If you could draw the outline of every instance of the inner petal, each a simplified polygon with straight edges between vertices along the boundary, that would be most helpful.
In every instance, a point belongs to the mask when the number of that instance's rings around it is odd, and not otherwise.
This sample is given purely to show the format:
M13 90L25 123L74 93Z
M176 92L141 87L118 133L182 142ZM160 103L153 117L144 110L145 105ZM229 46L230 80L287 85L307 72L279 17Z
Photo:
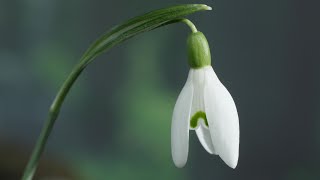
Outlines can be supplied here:
M202 145L207 152L211 154L216 154L215 148L214 147L212 141L206 114L205 109L204 96L205 74L205 69L196 69L198 70L194 70L193 77L193 83L194 91L193 95L191 111L190 122L189 126L191 130L195 130L199 140Z
M208 129L208 123L207 118L205 112L201 111L196 112L191 118L190 121L190 128L195 129L199 126L199 121L201 121L203 126L207 127Z
M193 82L194 92L192 102L190 121L190 129L194 130L198 128L200 124L203 124L205 128L208 128L208 124L206 115L205 111L204 100L204 85L205 81L204 73L205 71L201 69L196 69L198 70L192 70L194 71L193 75Z
M213 145L210 132L208 128L205 128L202 124L195 130L199 140L202 145L207 152L211 154L217 154Z

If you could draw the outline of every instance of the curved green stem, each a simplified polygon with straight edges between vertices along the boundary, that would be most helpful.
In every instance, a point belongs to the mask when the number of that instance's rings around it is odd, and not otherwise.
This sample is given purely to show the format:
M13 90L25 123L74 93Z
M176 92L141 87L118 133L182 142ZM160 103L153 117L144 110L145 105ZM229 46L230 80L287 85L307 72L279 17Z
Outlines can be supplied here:
M67 94L78 77L81 73L83 69L83 68L76 66L69 76L63 84L56 96L50 108L48 115L48 117L42 129L39 137L36 143L36 144L29 161L26 167L23 175L22 180L32 180L34 174L36 170L40 157L41 156L45 146L48 138L51 132L56 119L57 119L61 106Z
M206 10L211 10L211 7L201 4L189 4L183 5L175 6L154 11L148 13L131 19L120 25L113 28L104 34L90 46L88 50L85 52L80 61L74 68L59 90L50 108L47 119L40 133L40 135L36 143L21 180L32 180L41 156L58 115L64 100L74 83L85 68L95 57L118 44L140 33L149 31L162 26L177 22L184 22L191 28L193 32L197 30L196 29L192 22L186 19L182 19L182 17L195 12Z
M198 31L195 25L189 20L185 18L180 19L180 22L182 22L189 26L192 32L194 33L198 32Z

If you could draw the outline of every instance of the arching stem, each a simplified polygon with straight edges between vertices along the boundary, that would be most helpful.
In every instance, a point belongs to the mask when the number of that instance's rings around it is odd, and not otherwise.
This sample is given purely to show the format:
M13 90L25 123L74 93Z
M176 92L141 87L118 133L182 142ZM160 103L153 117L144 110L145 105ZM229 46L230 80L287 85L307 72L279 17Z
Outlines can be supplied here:
M74 68L59 90L50 108L47 119L44 124L26 167L21 180L32 180L44 149L55 122L59 114L60 109L66 97L72 86L86 66L97 56L118 44L140 33L150 31L159 27L177 22L183 22L189 26L194 33L198 31L192 22L186 19L182 19L181 17L200 11L211 10L211 7L201 4L189 4L185 5L180 5L153 11L143 15L131 19L120 25L113 28L104 34L90 46L83 56L78 64Z
M183 19L178 19L178 21L182 22L189 26L192 32L194 33L198 32L198 31L195 25L189 20L185 18L181 18Z
M32 180L41 156L53 127L56 120L59 114L60 109L63 102L65 98L72 86L83 70L84 68L81 66L76 66L61 87L54 100L50 108L48 113L48 117L41 131L31 156L26 167L23 175L22 180Z

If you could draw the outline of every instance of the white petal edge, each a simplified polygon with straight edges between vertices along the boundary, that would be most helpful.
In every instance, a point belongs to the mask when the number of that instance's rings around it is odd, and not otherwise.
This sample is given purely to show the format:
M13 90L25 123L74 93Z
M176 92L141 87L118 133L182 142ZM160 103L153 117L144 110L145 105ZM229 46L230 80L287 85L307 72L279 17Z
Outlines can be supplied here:
M237 110L234 101L232 97L228 91L219 80L211 67L207 68L206 83L204 90L205 104L205 109L209 126L210 131L212 140L216 151L222 159L229 167L234 168L237 166L239 153L239 122Z
M199 140L202 145L207 152L211 154L218 154L215 151L212 141L209 129L208 129L201 124L202 125L198 125L200 126L195 130Z
M193 95L192 74L192 70L190 70L189 73L187 81L182 90L178 98L173 111L173 114L171 130L171 139L172 157L175 165L180 168L184 167L187 161L188 156L189 142L189 125L190 117L192 102Z

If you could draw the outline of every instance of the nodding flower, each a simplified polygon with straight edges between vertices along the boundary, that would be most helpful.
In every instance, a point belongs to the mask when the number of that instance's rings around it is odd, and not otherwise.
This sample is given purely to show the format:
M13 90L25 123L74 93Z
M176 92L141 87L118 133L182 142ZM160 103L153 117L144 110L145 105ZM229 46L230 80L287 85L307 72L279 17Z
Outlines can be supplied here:
M239 152L239 122L237 110L233 99L228 91L220 81L214 71L211 65L211 57L208 43L202 32L193 32L188 38L187 44L188 48L189 64L191 68L186 82L176 102L173 113L172 121L171 136L172 156L174 163L177 167L182 167L187 163L189 144L189 130L195 130L200 142L206 151L211 154L219 155L226 164L232 168L237 167Z

